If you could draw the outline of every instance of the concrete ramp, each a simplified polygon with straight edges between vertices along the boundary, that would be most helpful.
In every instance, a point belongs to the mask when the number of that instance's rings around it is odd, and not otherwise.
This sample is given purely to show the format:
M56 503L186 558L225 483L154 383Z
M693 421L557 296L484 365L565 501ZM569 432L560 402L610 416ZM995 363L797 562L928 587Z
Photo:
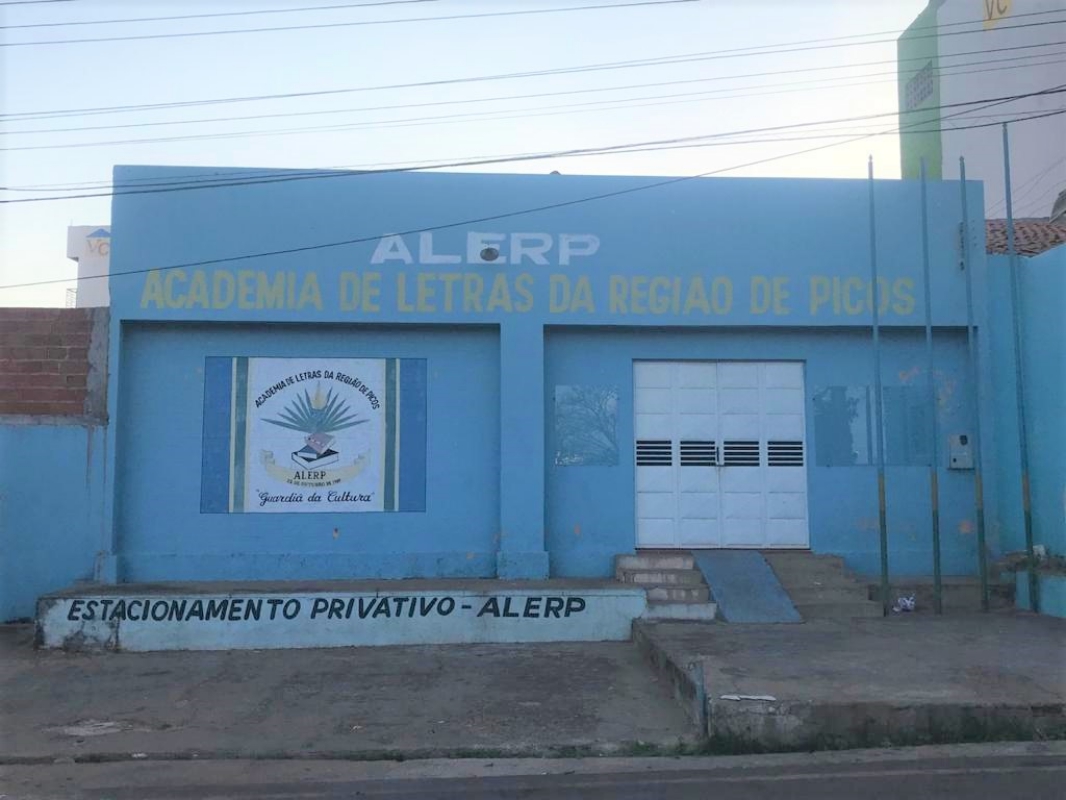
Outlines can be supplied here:
M731 623L800 623L802 619L769 564L757 550L693 550L696 565L703 575L717 604L719 618Z

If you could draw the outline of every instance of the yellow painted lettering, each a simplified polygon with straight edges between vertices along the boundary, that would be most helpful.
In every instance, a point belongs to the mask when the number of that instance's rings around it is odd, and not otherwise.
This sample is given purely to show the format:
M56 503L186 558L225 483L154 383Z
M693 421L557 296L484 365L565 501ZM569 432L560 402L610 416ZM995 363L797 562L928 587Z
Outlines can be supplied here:
M491 312L498 309L511 313L512 305L508 283L506 274L501 272L495 276L487 303L487 311Z
M167 306L171 308L181 308L185 306L185 297L182 295L175 296L175 290L174 283L179 281L183 282L187 280L186 272L181 269L174 269L168 271L164 280L164 292Z
M474 311L478 312L482 312L482 295L484 291L484 280L482 276L476 273L464 273L463 290L463 311L467 313Z
M628 282L626 278L622 276L612 275L609 281L609 305L611 314L628 314L627 302L628 290Z
M696 275L689 284L684 306L683 313L687 315L691 313L694 309L699 309L703 314L708 315L711 311L704 283L702 276Z
M532 310L534 301L532 289L534 283L532 274L528 273L522 273L518 275L515 284L515 291L519 298L515 304L515 310L521 313L525 313Z
M407 298L407 276L403 273L397 274L397 309L401 312L414 312L414 307Z
M282 271L276 271L271 279L267 272L259 271L254 274L256 279L255 292L255 309L281 309L285 307L286 273ZM238 281L242 280L238 276Z
M233 276L229 271L223 270L216 270L213 275L212 286L212 307L215 309L224 309L231 305L234 299L235 293L235 280Z
M771 286L770 282L767 278L760 276L754 276L751 280L751 313L756 314L764 314L771 308Z
M421 313L433 313L436 309L433 301L435 294L435 288L432 284L436 277L436 273L418 273L416 281L417 291L416 296L417 310Z
M556 274L552 274L550 278L549 309L550 313L561 313L567 311L570 306L570 298L571 292L569 279L566 275Z
M631 307L634 314L645 314L648 312L647 303L647 290L648 278L643 276L634 276L631 281Z
M712 283L712 298L711 296L712 309L715 314L728 314L732 310L733 298L733 285L731 279L724 277L718 277Z
M667 278L663 277L656 277L651 280L649 288L649 308L653 314L659 314L668 313L670 306L671 281Z
M339 277L339 306L341 311L353 311L358 307L360 294L360 282L358 273L351 271L342 271Z
M914 287L914 281L910 278L901 278L896 280L893 286L893 303L892 307L894 312L899 315L904 316L912 314L915 308Z
M879 314L884 315L888 310L891 301L889 284L887 279L883 278L879 278L877 282L877 294L878 310ZM872 309L874 304L874 296L873 283L871 282L866 289L866 309Z
M571 306L571 311L575 312L581 310L590 313L595 313L595 307L590 282L588 276L580 276L575 284Z
M787 302L790 295L788 288L788 278L784 277L775 277L772 282L773 306L773 314L780 316L788 315L790 312Z
M454 284L462 280L462 275L459 273L443 273L438 276L444 285L444 311L449 312L453 311L455 306L454 297Z
M865 283L860 279L856 277L852 277L844 280L843 293L843 305L845 312L849 315L855 315L860 314L864 311L863 300L861 294L858 300L855 299L855 292L861 293Z
M297 310L303 309L307 305L311 305L318 310L322 310L322 301L320 288L316 273L312 271L306 274L300 292L299 298L297 302Z
M380 312L381 276L380 272L372 271L363 274L362 287L362 310L367 313L375 313Z
M832 288L829 279L825 277L815 276L810 278L810 294L809 309L812 316L816 315L821 307L830 301Z
M159 270L151 270L146 276L140 304L141 308L145 308L154 303L156 309L160 309L164 307L165 303L161 276Z
M238 288L237 297L237 302L238 308L245 309L251 309L255 308L256 272L249 270L239 270L237 273L237 284Z
M210 308L209 295L205 271L198 269L193 271L186 300L186 305L189 309L195 306L205 309Z

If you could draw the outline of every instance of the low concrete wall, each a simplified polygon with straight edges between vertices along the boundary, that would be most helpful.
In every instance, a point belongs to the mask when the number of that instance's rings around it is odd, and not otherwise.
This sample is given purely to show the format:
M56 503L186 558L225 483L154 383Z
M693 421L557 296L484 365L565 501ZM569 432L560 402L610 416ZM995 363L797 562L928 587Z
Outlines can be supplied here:
M32 617L38 596L93 577L95 557L103 533L105 494L103 470L106 433L107 309L11 309L0 309L0 555L0 622Z
M74 593L42 598L38 604L37 641L45 648L126 650L131 651L316 648L376 645L590 641L629 640L632 621L646 610L646 595L640 588L571 586L533 583L527 588L503 588L460 585L420 591L398 581L394 591L362 591L345 588L293 591L190 591L131 586L110 591Z
M1066 575L1057 575L1038 572L1038 585L1039 609L1040 613L1061 618L1066 618ZM1016 575L1016 607L1020 609L1029 609L1029 583L1027 571L1019 571Z
M95 555L103 532L104 487L102 466L105 434L103 427L86 425L0 424L0 536L0 622L32 618L37 597L70 586L74 581L93 579Z

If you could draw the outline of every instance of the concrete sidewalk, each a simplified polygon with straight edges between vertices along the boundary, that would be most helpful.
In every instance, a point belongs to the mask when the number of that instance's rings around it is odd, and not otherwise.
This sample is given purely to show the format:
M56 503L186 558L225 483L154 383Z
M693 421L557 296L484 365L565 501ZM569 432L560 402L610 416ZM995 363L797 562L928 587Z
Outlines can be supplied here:
M635 641L664 678L672 683L678 701L708 734L710 750L744 752L950 742L1066 737L1066 621L1019 612L934 617L910 615L900 617L809 622L802 625L714 625L637 622Z
M192 757L216 758L325 757L360 759L522 755L576 755L670 751L697 742L696 730L631 643L385 647L314 650L84 654L33 650L29 628L7 628L0 631L0 763L52 762L55 758L90 760Z
M50 763L58 758L79 761L247 758L387 759L392 758L617 755L744 752L1066 737L1066 621L1014 612L813 622L800 625L744 625L637 622L634 643L427 646L298 650L89 654L32 649L30 628L0 628L0 763Z

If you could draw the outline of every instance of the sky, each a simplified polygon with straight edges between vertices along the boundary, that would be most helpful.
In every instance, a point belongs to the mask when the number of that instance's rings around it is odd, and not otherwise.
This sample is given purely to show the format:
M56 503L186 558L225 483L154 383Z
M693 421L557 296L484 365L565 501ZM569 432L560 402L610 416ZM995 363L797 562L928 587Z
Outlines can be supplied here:
M450 169L571 174L688 175L722 169L726 175L860 178L872 154L878 177L899 177L899 138L891 133L783 159L776 157L897 126L896 37L925 6L925 0L702 0L621 6L638 0L431 0L366 4L371 0L181 0L77 0L7 4L0 4L0 200L50 199L0 204L0 285L74 278L77 265L66 258L66 226L109 224L110 200L105 196L67 200L63 194L106 194L114 164L303 168L412 166L643 143L711 134L729 134L703 147L563 157ZM0 290L0 306L61 306L71 282ZM89 114L86 109L328 91L332 94ZM401 88L380 87L619 63L615 68ZM63 23L251 11L272 12L197 19L69 25ZM632 65L634 61L696 55L684 63ZM169 38L53 43L59 40L144 36ZM817 124L780 131L740 132L802 123ZM170 34L225 30L243 32L189 37ZM16 115L55 111L78 112L26 119ZM861 34L857 39L805 43ZM879 114L870 120L829 122ZM251 27L289 30L248 32Z

